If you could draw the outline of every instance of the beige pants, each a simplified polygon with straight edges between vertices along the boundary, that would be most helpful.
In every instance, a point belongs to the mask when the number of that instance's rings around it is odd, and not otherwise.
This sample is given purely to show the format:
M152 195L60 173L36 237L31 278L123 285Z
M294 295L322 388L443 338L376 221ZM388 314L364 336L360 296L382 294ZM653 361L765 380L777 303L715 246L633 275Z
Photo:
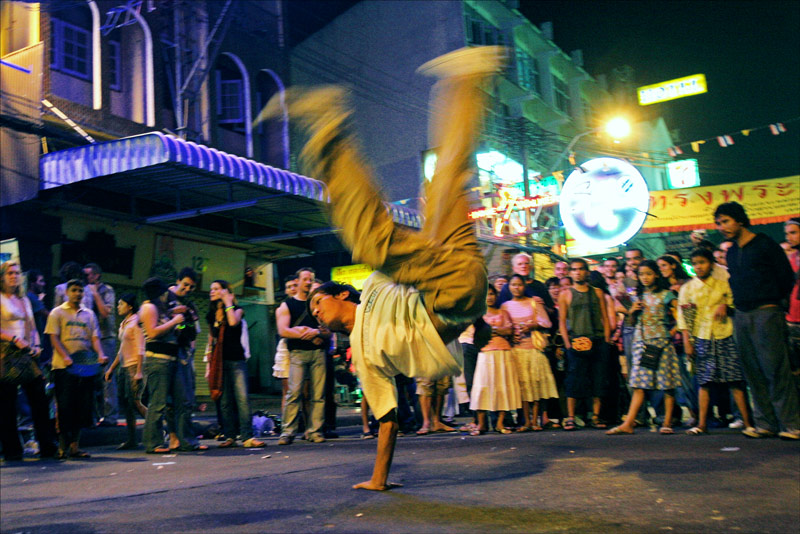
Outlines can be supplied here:
M327 183L331 201L331 217L334 225L341 228L341 238L350 250L354 261L367 264L383 272L399 283L415 287L424 297L426 308L444 341L448 342L463 329L464 325L483 315L488 282L485 262L476 240L473 223L469 220L466 184L473 173L472 158L476 147L483 110L483 93L479 87L488 75L472 75L443 79L436 84L435 113L431 129L431 146L438 147L438 160L434 176L426 191L425 221L421 231L414 231L395 224L371 178L371 172L360 156L356 143L345 124L349 111L343 108L333 121L310 126L312 136L303 152L303 158L313 166L316 176ZM332 116L329 107L325 114Z

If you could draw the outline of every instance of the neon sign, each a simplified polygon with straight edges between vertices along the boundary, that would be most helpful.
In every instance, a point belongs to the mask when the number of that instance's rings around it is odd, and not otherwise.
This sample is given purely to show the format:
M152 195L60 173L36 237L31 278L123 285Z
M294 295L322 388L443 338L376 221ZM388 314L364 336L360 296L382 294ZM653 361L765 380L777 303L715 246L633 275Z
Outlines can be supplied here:
M706 79L704 74L698 74L660 83L637 88L638 100L641 106L649 105L694 95L705 93L707 92L707 86Z
M560 214L566 230L580 243L593 248L612 247L625 242L638 232L646 218L649 205L649 193L645 180L634 166L625 161L613 158L596 158L586 162L570 174L564 184L560 199Z
M499 190L500 202L495 206L474 210L468 214L472 220L481 219L494 219L494 236L502 237L503 228L508 226L510 235L524 232L527 228L520 222L513 219L512 215L520 210L533 209L558 203L558 196L550 194L540 195L533 197L519 197L520 193L513 189L504 188Z
M669 183L670 188L675 189L695 187L700 185L700 181L698 169L698 161L695 159L686 159L667 163L667 167Z

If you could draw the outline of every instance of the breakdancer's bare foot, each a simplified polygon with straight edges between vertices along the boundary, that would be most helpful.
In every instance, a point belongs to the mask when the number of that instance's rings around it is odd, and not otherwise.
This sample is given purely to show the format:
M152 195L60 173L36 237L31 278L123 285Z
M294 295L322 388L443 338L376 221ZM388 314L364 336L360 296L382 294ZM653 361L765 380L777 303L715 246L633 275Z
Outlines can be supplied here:
M500 70L506 62L506 48L499 46L484 46L482 47L472 47L459 49L430 60L417 69L418 73L435 77L442 78L487 74Z
M375 491L386 491L394 488L398 488L403 486L402 484L389 482L383 485L374 483L370 480L352 486L352 489L361 489Z

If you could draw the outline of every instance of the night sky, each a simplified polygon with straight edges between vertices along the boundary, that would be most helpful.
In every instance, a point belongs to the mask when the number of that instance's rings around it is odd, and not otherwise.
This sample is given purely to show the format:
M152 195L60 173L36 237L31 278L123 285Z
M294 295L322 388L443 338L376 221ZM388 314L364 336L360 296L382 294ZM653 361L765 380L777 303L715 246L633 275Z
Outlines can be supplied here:
M614 67L629 65L635 70L635 86L647 85L698 73L706 74L709 92L639 109L644 113L664 116L669 129L678 133L677 144L731 134L735 145L722 149L715 139L700 146L700 154L694 154L690 147L682 146L685 156L699 159L701 182L705 185L788 176L800 173L800 18L800 2L740 1L709 2L697 1L560 1L520 0L520 11L536 25L551 20L554 25L554 43L567 52L582 48L585 68L591 75L610 74ZM740 130L757 128L782 121L788 132L774 137L768 129L751 132L749 137L742 137Z

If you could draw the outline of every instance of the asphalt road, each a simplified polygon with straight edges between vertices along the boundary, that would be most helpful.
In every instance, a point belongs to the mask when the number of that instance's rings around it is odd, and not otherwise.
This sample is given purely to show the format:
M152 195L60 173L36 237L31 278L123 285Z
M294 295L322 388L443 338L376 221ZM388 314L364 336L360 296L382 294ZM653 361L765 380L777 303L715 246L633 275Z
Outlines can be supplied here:
M390 480L405 486L383 493L351 490L351 485L370 477L376 441L359 439L360 427L340 428L342 438L317 445L301 441L280 448L272 437L265 449L212 449L206 452L147 456L141 451L117 452L112 445L90 446L91 460L61 462L38 460L4 464L0 470L0 531L10 533L201 532L205 533L252 532L420 533L451 532L635 532L800 533L800 443L769 440L750 440L726 428L708 436L662 435L642 430L634 436L607 437L597 430L564 431L472 437L458 434L400 437Z

